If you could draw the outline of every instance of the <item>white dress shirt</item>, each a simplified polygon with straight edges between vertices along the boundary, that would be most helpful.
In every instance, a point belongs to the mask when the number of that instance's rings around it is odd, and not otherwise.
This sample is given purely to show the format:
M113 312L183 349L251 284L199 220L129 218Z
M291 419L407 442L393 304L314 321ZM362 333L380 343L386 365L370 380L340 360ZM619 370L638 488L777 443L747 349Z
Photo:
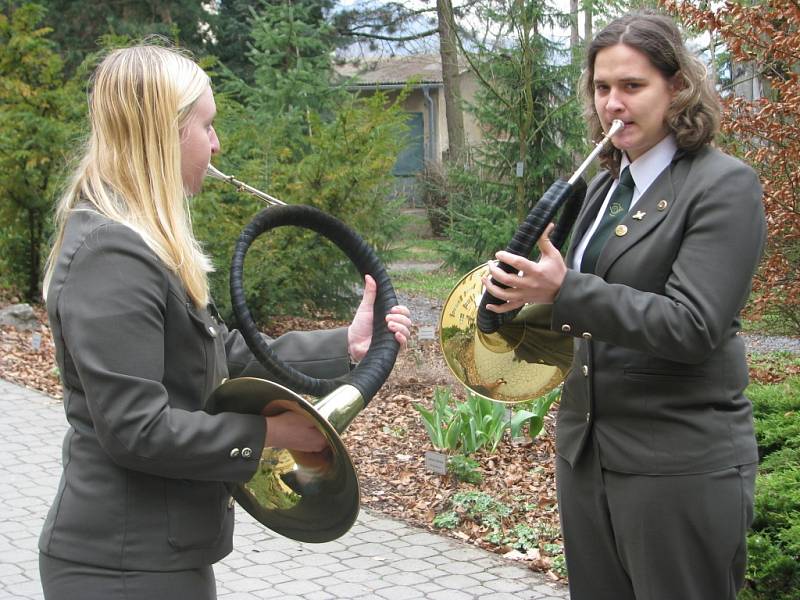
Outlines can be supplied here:
M639 199L661 173L665 169L669 166L677 149L674 135L670 134L634 161L630 162L627 156L623 151L620 167L620 173L628 165L634 183L634 190L629 211L633 209ZM598 211L595 219L591 226L586 232L576 248L573 258L572 269L579 270L584 253L606 210L611 196L619 183L619 179L615 179Z

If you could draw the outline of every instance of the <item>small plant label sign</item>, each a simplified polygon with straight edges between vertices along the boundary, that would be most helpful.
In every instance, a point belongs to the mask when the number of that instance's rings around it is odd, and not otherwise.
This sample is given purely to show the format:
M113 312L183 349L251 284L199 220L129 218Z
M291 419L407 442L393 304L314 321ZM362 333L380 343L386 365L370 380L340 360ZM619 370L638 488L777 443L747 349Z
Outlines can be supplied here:
M432 326L420 326L418 332L418 339L421 341L431 341L436 339L435 332L435 328Z
M425 451L425 469L432 472L442 475L447 475L447 455L433 451Z

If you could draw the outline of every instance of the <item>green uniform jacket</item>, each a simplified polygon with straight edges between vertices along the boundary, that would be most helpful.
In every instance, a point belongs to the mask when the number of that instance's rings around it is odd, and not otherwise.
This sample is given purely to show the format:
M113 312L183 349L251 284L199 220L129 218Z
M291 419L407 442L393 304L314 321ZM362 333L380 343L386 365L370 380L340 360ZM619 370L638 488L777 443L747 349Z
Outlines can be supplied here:
M265 421L261 416L229 413L212 416L202 411L205 400L224 378L248 375L267 377L236 331L231 331L207 310L198 310L188 298L182 285L133 230L89 210L76 210L69 218L62 247L46 299L64 391L64 405L69 426L63 445L63 476L39 541L40 552L63 559L115 569L165 571L195 568L216 562L232 550L233 506L223 481L245 482L254 474L265 438ZM345 374L349 367L345 329L318 332L286 334L271 345L283 360L312 376L329 378ZM253 452L232 452L247 447Z
M753 169L709 146L693 155L678 153L622 222L628 232L620 236L612 234L598 259L595 275L569 270L552 307L551 329L574 336L574 360L564 383L557 424L557 453L573 465L594 430L603 468L631 474L683 474L707 472L758 461L750 403L743 393L749 379L738 314L747 300L765 238L765 221L760 184ZM591 224L613 180L608 172L601 172L589 185L585 204L578 218L567 265L571 265L573 249Z

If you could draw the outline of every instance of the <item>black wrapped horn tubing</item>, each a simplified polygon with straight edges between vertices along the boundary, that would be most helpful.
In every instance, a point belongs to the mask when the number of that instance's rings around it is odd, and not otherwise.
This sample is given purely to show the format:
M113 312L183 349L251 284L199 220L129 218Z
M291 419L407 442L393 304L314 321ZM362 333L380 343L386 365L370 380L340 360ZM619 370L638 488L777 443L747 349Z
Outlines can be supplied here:
M560 250L567 239L572 230L583 203L587 187L584 179L578 179L572 186L572 192L565 201L554 230L550 236L550 240L553 245Z
M550 240L558 249L562 245L573 225L586 191L586 183L580 177L573 186L564 179L558 179L550 187L531 210L525 220L521 223L512 239L506 247L506 251L527 258L546 228L553 220L560 207L566 203L565 210ZM485 307L489 304L501 304L505 302L486 291L481 300L477 315L477 326L480 331L487 334L495 333L505 323L513 319L519 311L519 309L500 314L491 312ZM516 273L517 269L501 261L498 266L507 273ZM492 283L503 288L509 287L492 279Z
M350 384L358 389L366 404L372 398L388 377L394 365L400 346L383 318L397 302L393 287L384 268L371 247L356 233L340 220L314 207L303 205L286 205L266 208L257 214L241 233L234 248L230 276L230 287L233 311L247 345L264 367L283 385L297 392L320 397L325 396L344 384ZM260 334L246 303L243 285L243 270L245 256L251 244L260 235L279 226L297 226L312 230L327 238L344 252L363 276L369 273L377 283L372 340L366 356L353 371L344 377L333 379L319 379L308 376L281 361Z

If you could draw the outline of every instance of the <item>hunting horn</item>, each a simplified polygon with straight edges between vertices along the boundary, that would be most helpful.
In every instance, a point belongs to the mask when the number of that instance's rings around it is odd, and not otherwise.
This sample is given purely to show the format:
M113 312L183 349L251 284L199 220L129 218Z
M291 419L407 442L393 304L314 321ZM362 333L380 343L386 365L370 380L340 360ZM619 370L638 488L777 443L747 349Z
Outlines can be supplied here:
M503 304L483 287L482 280L490 271L485 263L467 273L452 289L441 310L439 325L439 341L446 363L457 379L475 394L498 402L517 403L533 400L549 392L561 383L571 363L573 343L572 338L549 329L550 310L547 305L531 305L503 314L488 311L487 304ZM586 193L586 184L581 176L609 140L625 126L621 120L614 120L608 131L568 181L562 178L555 181L531 210L507 246L506 251L527 258L547 226L553 221L559 209L564 207L550 240L556 248L560 248L569 235ZM517 272L513 267L501 262L498 266L508 273ZM524 311L524 318L513 320L520 311ZM501 287L506 287L492 278L492 282Z
M329 444L321 453L310 453L265 447L255 476L245 484L228 483L232 496L254 518L276 533L298 541L320 543L336 539L350 529L359 512L360 494L356 471L339 435L365 406L387 379L395 362L400 347L383 318L397 302L394 290L387 274L372 248L355 232L340 220L314 207L303 205L289 205L220 171L209 164L207 174L254 195L272 205L259 212L240 234L234 250L230 275L230 287L233 311L248 347L276 381L245 377L225 381L210 396L205 409L212 414L231 411L269 416L290 410L302 415L315 425ZM306 375L283 362L276 356L258 330L246 303L242 278L246 252L257 237L279 226L296 226L310 229L326 237L344 252L363 276L369 273L377 283L372 340L366 356L348 375L335 379L317 379ZM299 393L319 398L316 402L305 400Z

